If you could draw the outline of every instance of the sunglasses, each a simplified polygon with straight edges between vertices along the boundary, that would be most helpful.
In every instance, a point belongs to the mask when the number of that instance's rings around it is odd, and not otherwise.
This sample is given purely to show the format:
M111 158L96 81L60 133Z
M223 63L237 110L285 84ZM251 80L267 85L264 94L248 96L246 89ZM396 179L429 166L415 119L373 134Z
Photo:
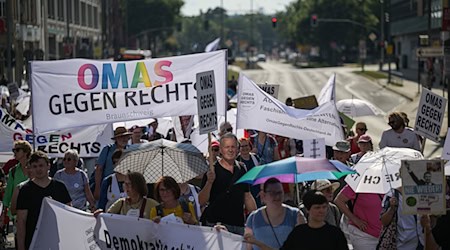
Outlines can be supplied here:
M18 152L22 150L23 152L23 149L21 148L14 148L13 147L12 152L16 153L14 152Z
M395 124L395 121L390 121L389 120L388 125L392 125L391 126Z
M69 161L69 162L75 159L69 158L63 158L63 161Z
M363 131L367 131L369 129L365 128L357 128L357 130Z
M212 151L217 152L219 151L219 148L214 147L213 149L212 147Z
M233 128L229 127L231 128L227 128L226 131L228 132L232 132L233 130Z

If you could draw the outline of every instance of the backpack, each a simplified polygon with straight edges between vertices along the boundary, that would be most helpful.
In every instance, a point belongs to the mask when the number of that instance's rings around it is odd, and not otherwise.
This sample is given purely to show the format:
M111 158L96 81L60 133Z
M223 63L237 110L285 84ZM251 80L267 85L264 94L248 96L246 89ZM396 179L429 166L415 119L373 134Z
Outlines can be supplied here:
M188 203L186 201L182 200L178 202L180 203L180 204L184 213L190 213ZM156 206L156 212L157 216L162 217L163 217L163 208L161 204L160 204Z
M355 200L354 198L353 202L350 200L347 201L347 205L350 211L353 213L354 207L356 203L357 199L359 195L359 193L356 193ZM381 201L383 200L383 196L380 194L378 194L379 197Z

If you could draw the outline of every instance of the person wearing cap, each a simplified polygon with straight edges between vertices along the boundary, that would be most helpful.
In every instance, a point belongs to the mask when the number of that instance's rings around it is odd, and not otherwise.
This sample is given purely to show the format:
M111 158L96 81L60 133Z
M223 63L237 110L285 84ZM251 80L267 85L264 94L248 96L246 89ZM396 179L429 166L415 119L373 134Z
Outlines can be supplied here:
M358 142L359 138L367 132L367 127L366 123L362 122L358 122L355 126L356 135L347 139L350 143L351 149L351 153L354 154L360 152L360 148L358 146Z
M387 147L394 147L409 148L414 149L420 151L421 147L419 140L416 134L412 129L405 126L405 122L403 116L398 112L392 112L388 117L388 124L392 128L384 131L383 131L379 145L380 149Z
M108 145L103 148L97 161L95 168L95 178L94 197L97 201L100 197L101 185L104 178L114 173L114 165L112 159L113 153L117 150L124 150L126 147L132 133L127 131L126 127L117 127L114 131L114 136L110 139L114 140L114 143Z
M368 152L373 150L373 145L372 140L370 136L366 134L360 136L357 142L358 146L360 150L359 152L351 155L350 160L353 164L356 164L362 157L364 155Z
M211 144L211 152L213 155L213 159L217 160L220 156L220 145L219 141L212 141Z
M316 190L322 192L326 198L327 198L329 207L328 208L327 214L325 218L325 221L329 224L334 226L339 227L340 222L341 214L337 206L333 203L332 202L334 198L334 192L339 188L340 184L341 183L335 182L331 183L329 180L325 179L319 179L315 181L314 181L311 186L311 190ZM304 213L306 217L308 217L304 204L301 204L300 207L301 211Z
M348 141L342 140L342 141L335 142L337 143L333 146L333 158L343 163L344 164L349 165L349 163L348 161L351 153L350 150L350 144Z

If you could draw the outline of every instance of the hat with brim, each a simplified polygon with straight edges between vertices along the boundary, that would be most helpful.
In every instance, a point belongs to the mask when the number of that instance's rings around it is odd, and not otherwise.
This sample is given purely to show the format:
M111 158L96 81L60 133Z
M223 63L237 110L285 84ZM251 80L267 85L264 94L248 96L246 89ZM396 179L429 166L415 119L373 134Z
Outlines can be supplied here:
M339 188L340 184L339 182L335 182L331 183L329 180L325 179L319 179L315 181L314 181L311 186L311 189L320 191L330 187L332 187L332 191L334 192L335 190Z
M344 152L349 152L350 150L350 143L348 141L342 140L344 141L339 141L333 146L333 150Z
M125 127L117 127L114 131L114 136L110 139L114 139L113 140L117 138L118 137L132 135L132 133L128 131Z

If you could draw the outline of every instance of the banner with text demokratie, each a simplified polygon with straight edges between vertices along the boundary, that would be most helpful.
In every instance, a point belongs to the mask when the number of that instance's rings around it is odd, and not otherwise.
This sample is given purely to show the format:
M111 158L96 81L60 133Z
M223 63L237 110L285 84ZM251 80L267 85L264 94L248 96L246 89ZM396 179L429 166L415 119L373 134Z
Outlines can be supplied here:
M0 109L0 152L11 152L15 140L24 140L33 145L34 141L36 142L36 149L47 153L51 157L63 157L65 152L69 149L76 149L79 153L80 157L97 157L103 147L111 143L112 131L112 125L108 124L93 126L81 127L83 128L69 129L37 135L35 141L34 139L32 129L23 124L21 121L15 119L4 109Z
M31 63L32 97L35 132L40 133L68 128L156 117L167 117L197 114L196 85L196 74L207 71L213 71L216 84L217 107L219 115L225 115L226 67L226 54L225 50L215 52L128 62L96 61L92 60L78 59L55 61L35 61Z
M241 73L239 81L238 104L237 127L243 129L254 129L291 138L302 139L310 139L325 138L326 145L332 146L338 141L343 139L343 134L338 113L334 101L329 101L312 110L295 109L287 106L265 92L261 89L253 82Z
M52 249L77 250L84 249L88 250L101 249L149 249L169 249L190 250L229 249L244 250L243 237L223 231L219 232L210 227L190 226L184 224L162 223L158 224L146 219L139 219L131 216L115 215L104 213L99 215L97 219L91 214L65 205L45 197L43 202L37 226L30 249Z

